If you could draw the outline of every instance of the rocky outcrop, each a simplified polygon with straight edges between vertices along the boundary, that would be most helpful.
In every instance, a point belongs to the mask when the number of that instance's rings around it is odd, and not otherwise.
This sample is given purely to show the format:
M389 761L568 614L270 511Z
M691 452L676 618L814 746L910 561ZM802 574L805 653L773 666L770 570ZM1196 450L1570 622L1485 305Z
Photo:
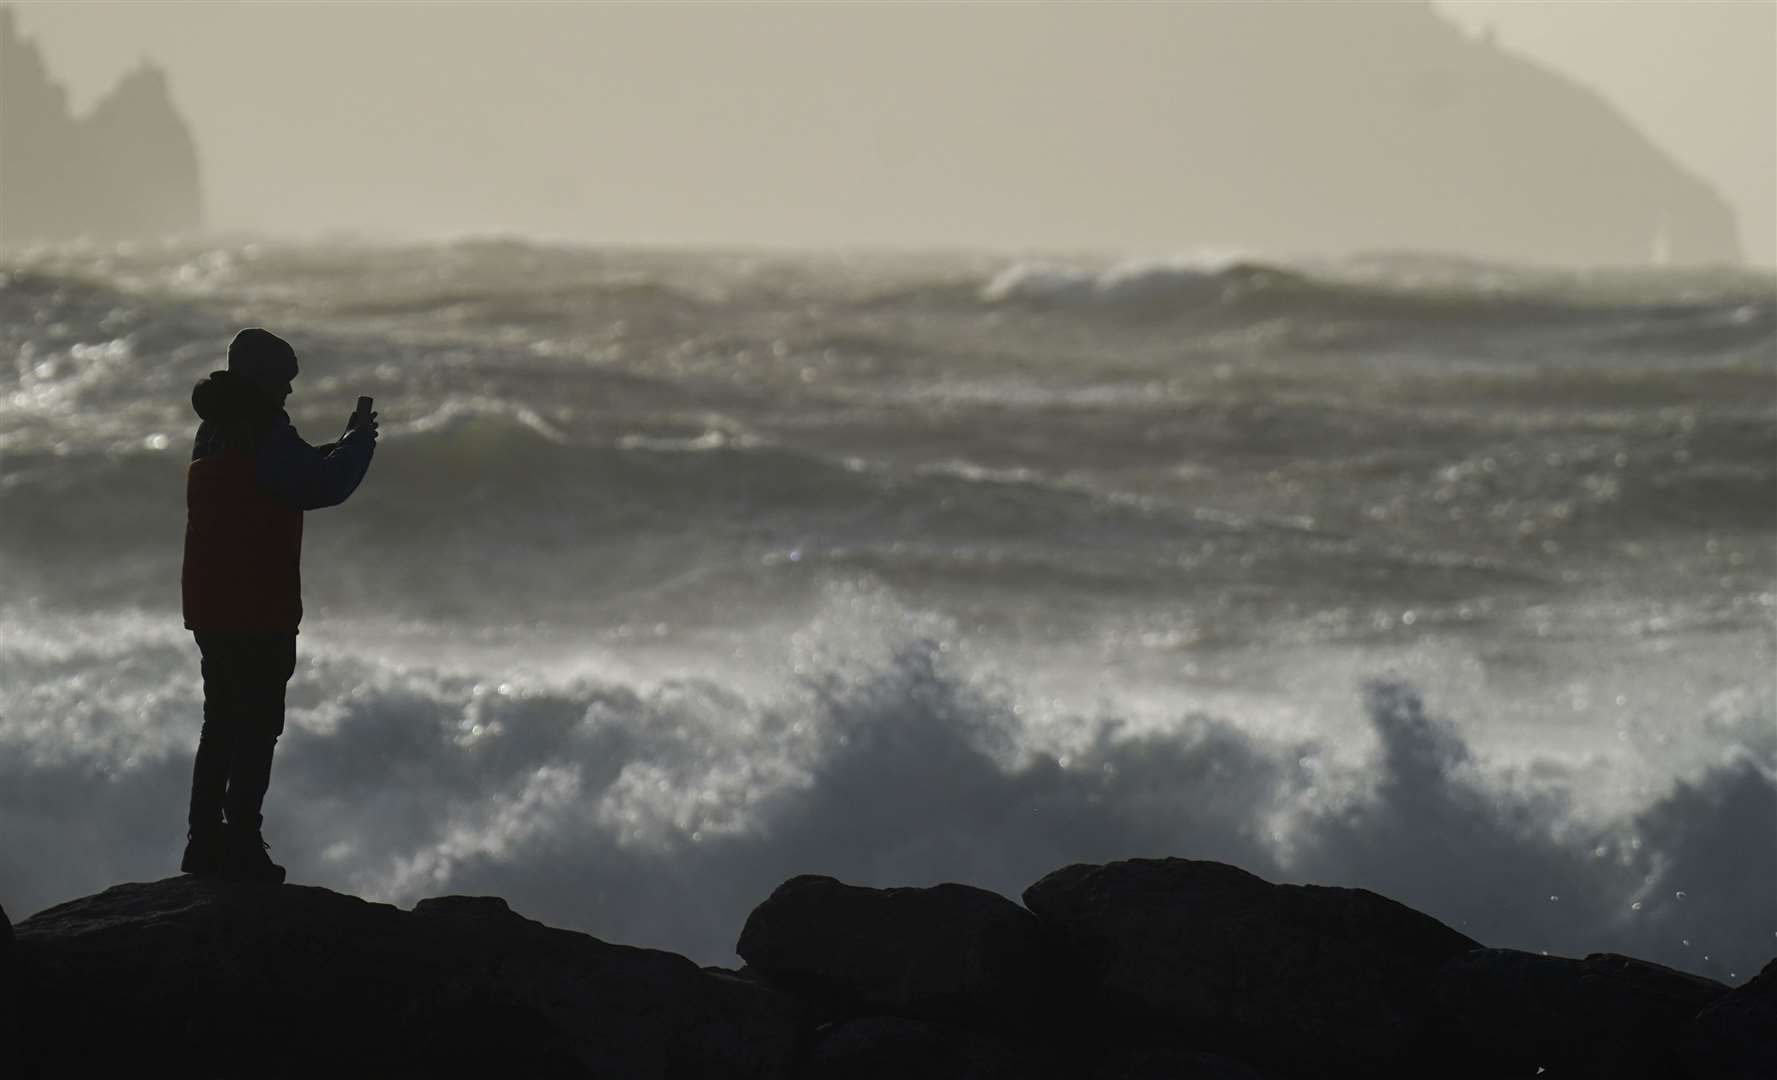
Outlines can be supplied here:
M944 884L929 888L872 889L846 885L826 876L800 876L784 883L748 917L736 950L752 969L776 985L794 989L848 1015L875 1013L1014 1031L1054 1012L1063 987L1053 977L1053 951L1046 947L1043 928L1030 912L996 893L966 885Z
M107 241L192 233L201 227L201 195L197 151L190 129L173 104L164 71L146 62L125 76L84 118L72 115L65 90L53 80L33 42L17 35L13 11L0 7L0 175L0 247L78 238Z
M1086 970L1086 987L1098 1014L1131 1031L1166 1032L1166 1042L1235 1053L1251 1060L1302 1070L1331 1067L1375 1073L1413 1060L1428 1029L1425 990L1438 966L1477 947L1477 943L1427 916L1366 890L1272 884L1233 866L1180 858L1071 866L1050 874L1024 891L1026 906L1056 930Z
M1434 983L1445 1046L1471 1064L1499 1075L1535 1075L1539 1069L1561 1076L1630 1080L1678 1075L1677 1046L1684 1027L1706 1006L1729 991L1720 983L1633 958L1599 953L1580 960L1501 949L1478 949L1444 964Z
M13 981L16 962L12 927L3 907L0 907L0 1004L4 1004L8 999Z
M1752 979L1734 991L1717 998L1697 1015L1686 1031L1679 1050L1686 1076L1749 1080L1777 1075L1777 959L1773 959Z
M521 918L497 898L451 897L422 901L409 912L312 887L229 884L186 877L114 888L37 914L16 928L38 1039L34 1067L53 1075L155 1074L170 1064L179 1075L356 1076L488 1075L665 1077L782 1076L791 1065L801 1009L792 999L753 982L703 970L679 955L607 943Z
M4 910L0 907L0 1061L13 1061L19 1059L21 1047L18 1026L18 975L12 928Z
M847 1078L924 1076L984 1080L1257 1080L1331 1076L1489 1078L1513 1075L1716 1078L1777 1075L1777 960L1740 990L1624 956L1550 957L1481 946L1426 915L1365 890L1274 884L1222 863L1166 859L1064 867L1025 890L1026 906L968 885L873 890L811 875L786 881L753 913L741 935L742 972L700 968L674 954L616 945L521 918L495 897L423 899L409 912L312 887L241 885L187 878L121 886L41 912L16 927L13 968L0 967L0 992L22 990L0 1014L0 1041L23 1045L18 1076L123 1074L460 1076Z
M894 1016L873 1016L836 1022L824 1026L815 1036L802 1077L811 1080L893 1080L916 1076L959 1078L974 1080L1015 1080L1048 1074L1051 1070L1038 1049L960 1027Z

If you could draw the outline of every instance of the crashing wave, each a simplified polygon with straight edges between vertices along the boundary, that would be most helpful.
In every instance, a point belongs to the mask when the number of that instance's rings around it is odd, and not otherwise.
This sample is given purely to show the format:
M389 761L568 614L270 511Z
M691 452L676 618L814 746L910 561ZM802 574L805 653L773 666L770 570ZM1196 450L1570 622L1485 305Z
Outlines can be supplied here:
M1306 878L1382 890L1489 942L1562 952L1625 951L1736 982L1768 953L1777 768L1768 743L1739 737L1768 725L1770 702L1744 702L1742 723L1726 727L1718 761L1649 791L1622 815L1588 823L1570 802L1575 766L1540 758L1532 784L1489 761L1405 683L1375 682L1365 692L1368 741L1256 733L1245 720L1193 713L1138 724L1132 714L1052 715L1014 687L967 672L951 648L916 635L867 649L796 646L794 678L755 691L721 677L638 679L596 670L564 679L476 667L452 672L341 653L335 626L292 683L291 731L281 754L281 826L304 879L403 903L433 891L510 892L540 915L610 937L678 948L711 963L727 958L734 927L763 888L793 872L827 873L866 883L965 879L1006 891L1057 862L1105 860L1135 849L1238 862L1284 879ZM72 620L38 613L32 633L0 633L1 687L0 734L0 850L43 850L75 820L126 820L152 804L175 823L201 699L194 654L165 620ZM176 835L160 851L130 830L99 831L101 842L26 882L0 877L14 911L60 899L117 875L155 876L176 853Z
M1301 273L1233 254L1188 256L1124 261L1096 270L1056 262L1028 261L1015 263L996 274L981 290L980 297L986 303L1015 303L1062 306L1091 304L1118 305L1196 304L1228 301L1254 292L1282 286L1306 286L1310 280Z

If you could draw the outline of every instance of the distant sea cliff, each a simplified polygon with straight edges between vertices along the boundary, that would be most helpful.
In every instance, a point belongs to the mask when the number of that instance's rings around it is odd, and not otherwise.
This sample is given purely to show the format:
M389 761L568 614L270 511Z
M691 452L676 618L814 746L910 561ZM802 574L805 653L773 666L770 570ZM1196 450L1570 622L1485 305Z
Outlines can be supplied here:
M861 107L874 94L894 94L896 78L863 64L846 94L804 86L814 122L808 140L828 129L869 128L868 149L838 151L817 170L756 171L754 191L737 165L735 199L760 200L760 229L794 205L831 202L836 185L867 207L912 205L908 191L926 191L924 227L969 243L1018 244L1021 238L1155 251L1229 246L1282 256L1385 251L1435 252L1508 262L1585 266L1736 264L1742 260L1733 209L1714 189L1655 144L1604 98L1576 81L1466 32L1427 3L1380 4L1186 4L1153 16L1152 39L1121 43L1138 78L1105 81L1098 69L1044 54L1048 94L1085 93L1109 122L1139 94L1138 123L1060 124L1031 107L1028 85L981 90L978 55L947 69L935 58L920 77L957 88L968 122L908 109ZM11 15L0 8L4 72L0 136L0 243L11 245L85 237L101 241L194 232L202 227L199 158L190 130L171 103L164 72L144 62L86 116L75 118L32 42L18 37ZM646 186L656 169L644 147L633 171L610 182ZM1041 34L1026 41L1012 25L1007 49L1040 48Z
M172 103L165 72L146 61L129 73L84 116L76 117L68 105L66 90L53 80L34 42L18 35L12 10L0 7L0 245L11 246L85 238L100 242L189 234L203 227L200 171L197 148L189 127Z
M1571 78L1497 46L1488 36L1471 36L1427 3L1180 5L1168 44L1177 86L1168 105L1179 113L1176 231L1292 254L1374 250L1439 252L1507 262L1586 266L1736 264L1742 261L1734 210L1708 182L1688 171L1599 94Z

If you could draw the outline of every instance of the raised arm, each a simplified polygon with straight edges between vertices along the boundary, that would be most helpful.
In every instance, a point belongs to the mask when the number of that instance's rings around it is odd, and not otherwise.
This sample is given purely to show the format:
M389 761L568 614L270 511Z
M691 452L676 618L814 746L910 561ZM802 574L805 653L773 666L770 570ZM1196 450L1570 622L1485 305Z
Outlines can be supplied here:
M256 464L257 481L265 492L299 510L313 510L339 505L353 493L365 475L374 452L376 437L375 427L349 430L339 442L316 447L305 442L291 425L284 424L271 434L258 453Z

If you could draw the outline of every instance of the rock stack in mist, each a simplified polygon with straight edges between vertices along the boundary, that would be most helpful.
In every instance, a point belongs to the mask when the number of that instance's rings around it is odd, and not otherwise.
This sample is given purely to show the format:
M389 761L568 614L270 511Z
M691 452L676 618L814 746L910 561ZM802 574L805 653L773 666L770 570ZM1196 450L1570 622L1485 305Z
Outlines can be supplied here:
M1165 858L1064 867L1027 888L1023 904L967 885L872 890L813 875L787 880L748 919L736 948L748 965L738 972L700 967L676 954L612 944L522 918L495 897L439 897L405 911L312 887L234 884L186 877L124 885L41 912L0 937L0 983L14 1076L173 1071L195 1075L699 1077L1243 1078L1333 1076L1751 1077L1777 1075L1777 961L1740 989L1631 958L1602 954L1574 960L1485 947L1422 913L1366 890L1272 884L1227 864Z
M0 246L83 238L99 241L138 239L195 232L202 225L198 155L191 130L172 102L165 72L144 60L81 118L73 115L65 89L54 81L34 43L17 35L13 11L0 6L0 164Z

